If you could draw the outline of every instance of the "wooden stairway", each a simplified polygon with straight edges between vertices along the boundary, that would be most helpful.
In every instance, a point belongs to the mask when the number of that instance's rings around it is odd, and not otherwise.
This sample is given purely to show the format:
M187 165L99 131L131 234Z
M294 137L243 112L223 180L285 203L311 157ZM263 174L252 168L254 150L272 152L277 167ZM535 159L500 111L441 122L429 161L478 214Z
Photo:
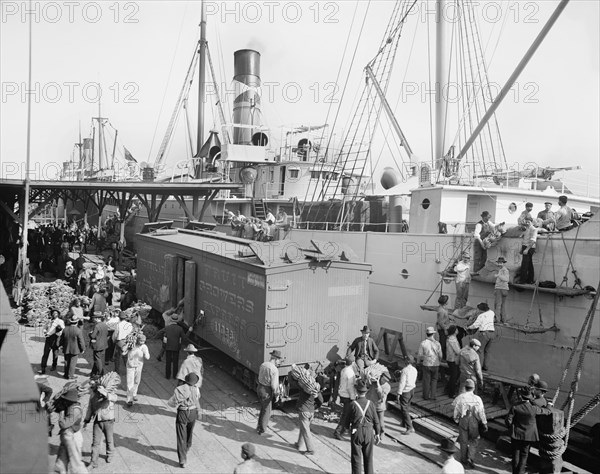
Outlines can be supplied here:
M266 210L267 206L264 201L264 199L256 200L252 199L253 212L253 216L261 220L265 220L266 218Z

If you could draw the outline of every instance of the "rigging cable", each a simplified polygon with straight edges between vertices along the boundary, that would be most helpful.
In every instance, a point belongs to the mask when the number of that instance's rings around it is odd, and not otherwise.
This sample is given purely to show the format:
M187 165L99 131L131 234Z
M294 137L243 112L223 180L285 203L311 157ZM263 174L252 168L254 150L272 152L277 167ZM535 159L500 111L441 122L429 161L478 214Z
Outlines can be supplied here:
M183 27L186 16L188 5L186 1L185 9L183 13L179 30L178 36L175 47L175 51L173 55L169 71L168 76L163 95L153 135L151 142L147 160L150 163L151 160L152 150L163 109L173 69L177 51L179 46L182 30L183 32Z
M332 132L335 129L339 115L342 102L346 92L347 86L350 76L350 72L355 60L359 42L362 34L367 15L370 5L370 0L363 17L363 22L360 29L352 58L348 69L348 73L342 89L342 92L332 127ZM356 15L358 9L359 1L357 0L352 20L342 55L342 59L339 66L335 84L338 83L347 49L350 41L350 37L353 27ZM308 213L312 208L318 186L319 179L317 179L310 202ZM302 213L306 204L310 186L308 186L305 193L305 201L300 209ZM333 132L329 138L326 146L326 150L330 150L331 138ZM321 176L321 172L325 165L325 161L323 161L319 171L319 177ZM325 121L326 124L331 108L331 103Z

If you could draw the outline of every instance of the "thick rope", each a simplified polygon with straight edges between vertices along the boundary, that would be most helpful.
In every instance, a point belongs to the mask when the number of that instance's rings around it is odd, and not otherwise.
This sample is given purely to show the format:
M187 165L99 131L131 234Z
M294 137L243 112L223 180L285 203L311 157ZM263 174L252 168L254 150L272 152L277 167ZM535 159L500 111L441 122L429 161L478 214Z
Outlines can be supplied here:
M575 376L573 380L567 401L569 401L569 408L566 425L567 427L567 432L565 437L564 446L568 446L568 442L570 433L571 419L574 407L575 395L577 393L578 385L580 379L582 368L586 353L586 348L588 344L593 323L593 316L595 313L600 293L597 291L589 311L587 321L587 329L583 345L582 346ZM600 288L600 281L598 286Z
M577 424L589 413L600 404L600 393L598 393L583 407L573 416L570 428L572 428Z
M579 344L588 324L591 326L590 321L593 317L597 303L598 293L597 293L592 304L584 322L580 330L580 332L576 340L568 361L562 374L561 379L558 385L554 396L552 401L553 405L555 405L561 389L571 365L573 359L577 351Z

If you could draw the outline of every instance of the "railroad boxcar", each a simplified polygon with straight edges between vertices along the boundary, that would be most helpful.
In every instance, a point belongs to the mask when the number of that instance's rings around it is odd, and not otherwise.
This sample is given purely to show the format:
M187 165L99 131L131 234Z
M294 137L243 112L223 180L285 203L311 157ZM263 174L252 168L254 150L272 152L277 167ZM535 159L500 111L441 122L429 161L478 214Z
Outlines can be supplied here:
M193 330L194 334L212 345L235 361L235 373L247 386L254 388L259 367L274 349L280 350L284 358L280 367L280 376L285 377L293 364L308 364L315 368L343 358L349 343L360 334L360 330L367 322L368 291L371 265L357 261L351 249L332 242L311 241L311 248L302 248L292 241L258 242L235 238L216 233L178 229L138 235L137 293L140 299L162 313L184 298L184 320Z

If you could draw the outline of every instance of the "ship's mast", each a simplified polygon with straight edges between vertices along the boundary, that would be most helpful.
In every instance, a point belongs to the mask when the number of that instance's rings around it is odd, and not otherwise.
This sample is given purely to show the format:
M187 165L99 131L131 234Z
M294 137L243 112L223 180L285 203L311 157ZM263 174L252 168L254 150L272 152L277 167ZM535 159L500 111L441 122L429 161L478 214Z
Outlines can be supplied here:
M200 39L199 42L199 73L198 116L197 141L197 152L199 152L204 142L204 112L205 90L205 78L206 42L206 13L204 0L202 0L201 5Z
M434 155L432 158L432 168L435 169L437 161L441 159L444 155L444 138L446 107L447 105L444 99L443 94L446 89L447 71L446 36L446 28L444 14L446 0L436 0L435 18L436 24L436 58L435 99L436 103L435 112L435 128Z

